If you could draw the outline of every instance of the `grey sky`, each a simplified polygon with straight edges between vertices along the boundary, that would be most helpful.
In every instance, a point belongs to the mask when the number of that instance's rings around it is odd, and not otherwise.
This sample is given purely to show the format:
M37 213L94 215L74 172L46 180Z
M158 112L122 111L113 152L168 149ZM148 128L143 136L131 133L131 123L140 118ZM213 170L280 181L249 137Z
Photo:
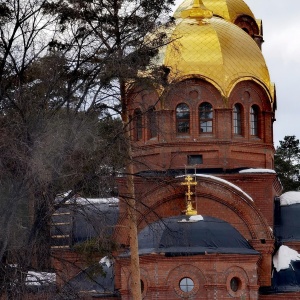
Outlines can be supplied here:
M262 19L264 35L263 53L267 63L272 81L276 84L278 108L276 112L276 121L274 124L274 138L275 146L279 145L279 140L283 140L284 136L289 135L294 135L300 140L300 115L299 109L300 105L300 1L294 0L244 0L248 5L257 19ZM176 0L177 7L184 0Z

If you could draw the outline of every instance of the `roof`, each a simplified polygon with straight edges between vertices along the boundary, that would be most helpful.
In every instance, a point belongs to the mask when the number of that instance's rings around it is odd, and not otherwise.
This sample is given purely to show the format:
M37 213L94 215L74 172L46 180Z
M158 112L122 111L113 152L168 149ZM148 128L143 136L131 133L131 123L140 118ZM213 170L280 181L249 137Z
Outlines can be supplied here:
M300 241L300 203L297 204L296 204L285 206L281 206L280 208L280 212L275 215L276 220L275 221L275 229L274 233L276 237L279 242L296 241Z
M83 242L95 237L109 237L113 234L114 227L117 223L119 215L119 209L117 201L113 198L103 199L87 199L81 198L64 205L55 212L52 217L52 226L51 230L52 238L52 246L57 247L72 245Z
M165 254L167 256L180 256L217 253L230 254L245 254L254 255L259 253L253 249L237 230L228 223L216 218L204 216L202 221L192 221L186 216L176 216L162 219L147 226L138 234L139 250L139 254L142 255L153 253Z
M102 265L102 271L99 267L101 266L99 264L95 264L84 270L81 272L66 284L63 289L62 294L66 294L70 297L71 295L76 296L80 294L84 294L89 295L96 298L103 296L108 297L117 295L114 285L115 285L115 277L114 270L113 266L107 267L106 265Z
M300 290L300 261L292 261L290 267L287 269L282 270L278 272L275 269L273 270L272 285L271 287L265 287L260 289L260 294L273 294L282 293L299 292ZM290 298L285 298L288 299Z
M182 19L178 19L171 35L173 42L167 45L160 57L161 62L171 70L170 76L175 80L198 76L210 82L220 91L223 96L228 97L235 84L243 80L254 80L263 87L269 96L272 102L273 88L265 60L260 49L254 40L243 30L237 26L221 18L213 17L209 19L200 20L188 18Z

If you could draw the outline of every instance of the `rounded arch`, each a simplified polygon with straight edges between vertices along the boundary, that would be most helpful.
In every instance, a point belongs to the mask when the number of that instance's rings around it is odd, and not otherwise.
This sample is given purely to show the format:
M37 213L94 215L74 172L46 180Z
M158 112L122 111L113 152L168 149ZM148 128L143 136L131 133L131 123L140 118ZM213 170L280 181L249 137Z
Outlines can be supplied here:
M176 106L182 102L186 103L190 106L191 110L196 111L198 110L198 105L202 102L207 102L211 103L214 107L219 108L223 108L225 105L224 97L222 95L219 89L218 89L208 81L201 78L192 77L194 78L187 78L183 80L177 82L173 85L171 89L165 92L164 99L164 109L174 110Z
M272 90L268 89L264 84L254 78L246 77L242 78L240 78L240 79L233 83L228 91L228 104L230 108L233 105L234 99L235 94L249 89L256 93L261 100L263 105L263 110L267 110L271 111L275 102L275 100L273 96L272 95Z
M198 209L198 213L218 218L230 223L234 218L236 222L232 225L247 239L272 239L272 233L265 219L255 205L251 197L236 186L225 180L214 176L202 175L198 175L196 190ZM151 203L139 216L138 219L139 228L142 229L149 222L155 221L159 218L167 217L173 215L180 215L185 208L185 196L186 188L181 186L182 178L178 178L168 184L168 188L162 183L158 185L153 189L147 191L142 197L146 203ZM203 202L211 204L209 205L203 205Z
M259 28L256 22L251 16L245 15L239 15L234 22L234 24L238 26L245 31L252 37L259 34Z

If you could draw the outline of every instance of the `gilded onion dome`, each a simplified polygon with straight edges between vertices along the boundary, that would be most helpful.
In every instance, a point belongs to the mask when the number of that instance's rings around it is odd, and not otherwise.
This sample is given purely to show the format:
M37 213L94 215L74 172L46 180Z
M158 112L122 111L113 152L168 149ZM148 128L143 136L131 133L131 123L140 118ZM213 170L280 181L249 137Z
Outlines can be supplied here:
M185 78L198 77L202 78L212 83L221 93L224 97L228 97L235 84L243 80L253 80L259 83L265 90L269 96L271 103L274 99L274 87L271 82L268 69L265 60L259 47L249 34L239 27L230 22L218 17L214 17L212 13L207 7L211 7L207 3L213 4L234 2L239 4L244 1L238 0L233 1L197 0L187 0L179 7L184 7L180 12L181 17L176 19L176 25L171 35L173 42L167 46L164 53L163 64L171 70L171 79L177 81ZM252 14L247 5L245 5L246 12Z

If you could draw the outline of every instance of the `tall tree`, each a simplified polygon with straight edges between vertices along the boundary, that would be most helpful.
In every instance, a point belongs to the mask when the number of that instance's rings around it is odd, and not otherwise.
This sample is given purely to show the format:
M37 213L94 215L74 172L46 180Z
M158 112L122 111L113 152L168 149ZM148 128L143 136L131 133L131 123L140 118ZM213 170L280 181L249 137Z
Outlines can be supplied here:
M280 141L280 145L276 148L275 159L275 169L283 185L284 192L295 190L299 190L300 186L300 153L299 140L294 136L285 136L283 141Z
M101 131L99 116L106 117L106 110L103 106L84 112L84 101L90 101L87 88L92 92L94 87L91 77L87 80L84 70L77 71L80 65L76 65L68 52L54 51L53 47L49 51L49 44L53 45L58 20L55 15L51 16L43 14L46 1L40 0L16 0L0 2L0 153L0 201L2 209L0 215L0 293L7 293L9 299L23 299L24 275L31 266L44 271L50 267L50 220L52 212L61 204L54 201L57 194L72 189L68 197L80 192L91 193L90 184L101 177L101 165L115 164L116 168L122 165L115 158L110 160L107 153L113 139L112 135L108 140ZM109 126L115 129L114 134L117 138L120 134L119 127ZM10 262L16 263L18 267L11 271Z
M81 51L80 59L75 61L77 65L85 63L88 74L92 69L92 80L99 79L96 92L90 104L96 106L103 105L101 97L96 97L101 93L109 95L110 103L115 103L115 99L121 101L116 103L120 108L123 123L124 133L128 140L127 155L127 194L122 197L127 200L130 237L132 282L132 291L133 299L141 300L141 294L138 253L135 202L135 197L131 147L130 142L130 133L128 129L129 115L127 108L127 93L129 84L139 85L141 80L141 72L147 71L147 76L150 77L151 59L157 55L161 46L168 42L166 33L162 30L156 30L164 23L168 23L162 18L170 10L173 0L157 0L153 1L143 0L92 0L88 1L76 0L59 0L50 1L46 7L49 12L60 15L61 29L64 37L66 31L74 33L72 37L72 42L62 44L63 38L57 40L58 47L65 47L65 45L76 45L76 51L86 44L85 51Z

